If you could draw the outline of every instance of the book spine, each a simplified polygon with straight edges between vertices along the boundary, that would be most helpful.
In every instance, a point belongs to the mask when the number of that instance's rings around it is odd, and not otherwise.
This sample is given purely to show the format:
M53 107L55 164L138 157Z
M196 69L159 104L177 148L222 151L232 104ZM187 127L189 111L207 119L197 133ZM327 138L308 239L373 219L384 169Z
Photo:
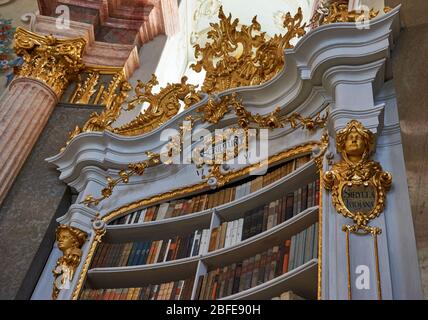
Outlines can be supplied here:
M238 224L237 229L238 229L237 234L236 243L238 243L242 241L243 228L244 220L245 219L241 218L238 220Z

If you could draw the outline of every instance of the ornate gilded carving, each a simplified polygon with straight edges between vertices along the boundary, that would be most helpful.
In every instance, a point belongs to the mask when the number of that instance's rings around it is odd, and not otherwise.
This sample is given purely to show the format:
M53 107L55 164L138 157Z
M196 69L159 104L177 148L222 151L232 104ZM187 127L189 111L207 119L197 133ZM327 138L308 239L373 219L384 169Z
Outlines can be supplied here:
M311 19L311 26L316 27L321 25L342 22L361 22L375 18L379 13L379 11L373 9L367 10L368 12L353 10L349 10L348 4L348 0L324 0L320 2L318 9Z
M323 159L329 144L329 136L327 132L324 132L321 138L320 142L320 146L315 155L314 156L314 160L316 164L319 171L320 172L322 172L323 168Z
M77 300L79 294L84 282L84 277L81 276L86 274L89 269L90 264L93 256L98 245L101 241L102 237L106 234L106 223L100 218L100 214L97 213L95 218L92 222L92 226L94 231L95 231L95 235L92 242L82 268L82 270L73 293L72 298L73 300Z
M223 97L216 103L211 97L207 104L197 109L201 116L196 119L189 117L185 120L190 120L192 126L195 120L201 120L216 123L223 118L226 113L230 111L230 108L234 108L236 115L239 117L238 124L242 129L248 129L251 123L257 124L259 128L281 128L288 122L292 128L296 128L300 123L303 129L311 131L316 129L325 127L328 116L328 111L322 117L319 112L314 118L306 118L295 112L289 116L279 116L279 108L267 116L253 115L244 108L240 100L234 92L233 94ZM101 190L101 197L96 198L92 195L88 195L82 203L89 205L97 205L103 200L111 196L113 190L118 183L128 183L130 177L136 174L143 175L146 168L155 166L161 163L161 159L171 159L173 155L181 152L181 140L180 140L186 127L183 124L180 128L180 134L172 139L169 143L168 154L160 154L149 151L146 152L148 159L142 162L128 165L128 170L123 170L119 172L119 177L115 179L107 177L108 186ZM211 175L206 178L208 179L213 175L221 185L225 184L228 180L218 178L219 169L214 163L210 163L211 167L210 171ZM150 91L155 82L146 84L145 91ZM80 132L77 128L69 135L74 136ZM320 144L324 153L325 151L327 142ZM240 146L234 153L239 152L244 146ZM233 131L237 128L229 128ZM164 164L172 164L168 161ZM154 76L151 80L156 80ZM201 165L196 162L196 166Z
M74 274L80 262L82 254L82 250L81 249L87 237L86 233L76 228L66 225L60 225L56 231L56 240L58 244L58 248L63 252L63 256L59 258L53 271L54 277L55 278L53 288L52 297L55 301L59 293L62 288L67 288L74 276Z
M108 184L101 192L101 198L95 198L91 195L86 196L82 203L89 205L97 205L103 200L110 197L116 185L120 183L128 183L130 177L136 174L139 175L143 175L145 170L149 167L155 166L160 164L160 155L149 151L145 153L147 154L148 159L142 162L127 165L129 170L121 170L119 173L119 178L115 179L109 176L107 179Z
M325 188L332 191L332 201L338 213L353 220L356 225L343 227L354 232L373 233L377 234L380 230L368 226L369 222L377 217L383 212L386 200L386 192L390 189L392 181L392 177L390 173L383 171L381 165L377 162L369 159L375 147L375 137L373 133L356 120L351 120L346 127L337 133L336 142L336 149L341 154L342 160L333 165L332 169L324 173L323 180ZM352 201L357 195L360 200Z
M297 14L293 18L289 13L285 15L283 25L289 31L284 35L275 35L272 39L267 39L255 17L251 26L244 26L238 27L238 18L233 21L231 15L227 19L221 7L219 14L220 22L212 25L212 29L209 33L209 38L213 41L202 48L195 46L195 55L200 59L192 67L197 71L201 71L203 67L207 72L202 91L206 93L210 93L240 86L259 84L272 78L284 66L284 57L283 50L293 46L289 43L293 38L303 36L306 25L302 23L303 16L300 7ZM94 113L80 132L109 130L118 134L132 136L146 133L158 127L177 114L182 107L184 109L201 100L194 86L186 83L187 78L183 77L180 84L169 84L158 93L154 94L151 89L159 83L154 74L148 84L139 81L135 89L136 97L129 101L127 111L146 104L147 108L133 120L126 124L116 128L109 126L118 117L109 117L113 114L118 115L118 106L100 114ZM275 114L269 115L266 119L258 115L252 117L233 100L237 97L233 95L222 99L219 103L210 99L206 105L198 109L202 113L205 120L216 124L227 113L229 106L234 106L236 112L240 112L242 128L246 124L244 117L250 117L250 121L258 123L261 127L276 127L280 123L273 123ZM112 89L103 95L103 103L109 104L111 99L114 95ZM71 133L69 141L79 131L75 130Z
M103 105L107 106L111 106L116 98L117 90L119 88L121 94L123 92L122 88L123 88L125 82L126 84L127 92L131 90L131 85L130 87L129 83L126 81L123 70L113 75L113 77L109 84L107 90L103 91L101 100L100 104ZM123 97L126 98L126 95Z
M105 93L103 102L107 103L104 109L101 113L93 112L90 117L82 127L76 126L73 131L69 132L69 136L67 141L66 146L71 142L71 140L81 133L86 132L102 131L106 130L113 131L113 128L111 126L117 119L120 116L122 108L122 105L126 99L131 88L130 84L126 80L122 79L123 75L116 75L113 79L109 88ZM110 95L109 92L117 89L116 87L117 79L121 79L119 85L119 93ZM61 148L61 153L65 148L65 147ZM113 87L112 83L116 84Z
M297 113L294 113L288 116L284 116L280 115L280 109L278 106L272 113L265 115L256 114L254 115L246 109L241 100L236 93L229 94L231 95L224 96L217 101L212 98L209 99L206 105L199 107L196 111L201 114L201 120L211 123L217 123L228 113L233 110L238 118L238 125L244 129L250 128L251 124L255 124L259 128L268 128L270 129L281 128L288 124L293 128L296 128L300 123L304 129L311 131L316 129L325 127L328 116L328 112L322 117L319 112L314 118L304 117Z
M287 12L283 24L287 31L286 35L275 35L272 39L267 39L266 34L261 31L261 27L254 16L251 26L243 25L239 27L239 19L232 20L232 15L226 17L221 6L219 13L220 23L211 23L211 29L208 33L209 42L202 49L198 44L194 45L197 62L191 66L198 73L204 68L206 75L201 91L208 93L218 92L235 87L257 85L270 79L284 67L284 49L291 48L290 41L295 37L304 36L306 24L302 25L303 15L300 7L294 18Z
M264 115L257 114L253 115L250 111L246 110L244 106L238 104L234 104L235 112L239 118L238 123L243 129L250 127L251 123L255 123L260 128L271 128L269 129L281 128L288 124L293 128L296 128L300 123L304 129L311 131L316 129L325 127L326 122L328 117L328 112L322 117L319 112L314 118L308 118L304 117L297 113L294 113L288 116L281 116L280 113L281 109L278 107L272 112L270 114Z
M230 111L230 107L236 105L242 105L241 101L236 93L231 94L226 96L221 97L218 101L214 100L211 95L207 103L208 104L203 105L195 110L200 114L200 120L211 123L216 124Z
M106 130L113 131L111 126L114 122L120 115L123 102L125 101L129 91L131 90L131 87L127 81L122 81L120 86L120 90L119 94L114 95L114 99L110 99L107 101L108 103L103 111L99 114L95 112L91 114L90 118L85 124L82 129L83 132L97 131L101 131Z
M201 100L200 96L195 92L196 86L186 83L188 77L183 77L180 84L169 84L158 93L152 93L152 88L158 84L157 77L153 74L151 79L147 84L139 81L135 89L136 97L129 101L127 110L131 110L138 106L142 106L146 103L148 104L147 108L132 121L120 127L112 129L112 131L119 134L131 136L146 133L158 127L170 119L178 113L183 105L184 109Z
M17 55L22 57L24 61L23 65L15 70L19 77L25 77L37 79L50 87L60 97L71 79L76 76L83 67L82 56L86 43L83 38L65 40L57 39L51 35L47 36L42 36L18 27L15 34L14 49Z
M79 75L79 80L77 84L76 89L71 99L70 100L71 103L82 104L88 104L92 96L96 91L95 87L98 83L99 77L100 76L98 72L90 72L87 77L82 83L81 79L81 75Z

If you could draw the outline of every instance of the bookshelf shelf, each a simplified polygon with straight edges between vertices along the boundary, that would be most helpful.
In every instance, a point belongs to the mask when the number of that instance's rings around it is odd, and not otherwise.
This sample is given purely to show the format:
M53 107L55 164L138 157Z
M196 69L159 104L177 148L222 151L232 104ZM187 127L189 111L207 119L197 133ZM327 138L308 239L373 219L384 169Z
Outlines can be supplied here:
M260 205L260 203L267 203L278 198L279 195L289 190L298 189L300 186L305 185L313 180L317 173L317 168L315 162L311 160L289 174L259 190L229 203L221 205L215 208L218 215L225 220L232 220L242 218L245 212L255 207Z
M162 220L135 224L111 225L107 225L107 232L105 238L105 242L117 242L139 240L152 239L160 234L165 237L171 235L182 235L190 233L197 229L209 228L212 214L212 209L208 209L200 212Z
M272 243L279 243L284 240L291 238L292 235L296 234L312 224L318 221L318 205L307 209L290 219L270 229L243 241L234 246L213 251L201 256L201 260L209 267L216 266L216 267L226 265L241 260L246 257L264 250L272 246Z
M200 255L187 258L181 259L154 264L122 267L94 268L88 271L88 278L87 283L93 288L118 288L142 286L154 283L160 283L168 281L175 281L189 278L195 275Z
M163 236L185 234L195 230L209 227L210 223L211 215L214 209L221 218L225 220L232 220L242 218L245 212L263 203L269 202L278 198L278 194L284 193L284 190L293 190L312 181L317 171L315 161L311 160L289 174L257 191L238 199L216 207L199 212L162 220L135 224L107 225L107 233L105 237L105 242L114 242L131 241L137 239L150 239L157 235L161 232Z
M88 283L94 288L100 288L104 287L113 288L119 288L129 286L145 285L149 282L158 282L178 280L191 277L196 273L198 262L200 260L207 266L221 266L241 260L247 256L251 255L264 250L272 246L272 243L278 243L285 239L289 238L317 221L318 217L318 205L307 209L290 219L274 227L255 236L245 240L234 246L217 250L206 254L154 264L132 266L95 268L88 271Z
M298 295L307 299L316 299L317 291L317 283L318 259L312 259L304 264L282 275L257 286L230 296L219 299L220 300L267 300L279 295L284 292L291 290Z

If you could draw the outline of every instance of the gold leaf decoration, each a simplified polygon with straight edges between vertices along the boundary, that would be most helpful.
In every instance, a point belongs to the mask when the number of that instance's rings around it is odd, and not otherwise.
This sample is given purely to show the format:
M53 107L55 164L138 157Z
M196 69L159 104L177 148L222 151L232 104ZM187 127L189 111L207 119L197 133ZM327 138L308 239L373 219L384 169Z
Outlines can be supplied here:
M52 35L46 36L39 35L26 30L24 28L18 27L14 36L14 50L17 55L22 57L24 61L23 65L15 70L19 77L34 78L44 83L52 89L59 98L68 86L70 80L78 75L79 71L83 68L82 57L86 43L85 39L81 38L64 40L55 38Z
M95 86L97 85L99 78L100 74L97 72L90 72L84 82L79 81L77 84L75 93L74 94L71 100L72 103L81 104L88 104L92 96L96 91ZM80 80L80 74L79 76L79 80Z
M334 23L347 22L359 22L363 23L363 21L372 19L378 16L380 10L371 9L366 12L363 10L349 10L348 0L325 1L321 2L318 9L311 19L311 25L315 27L322 25ZM389 7L385 7L384 12L388 12Z
M375 135L356 120L351 120L345 128L337 132L336 139L336 148L343 159L333 165L332 169L324 173L323 178L323 183L325 188L332 191L332 202L338 213L348 218L351 218L355 224L350 230L354 232L361 231L364 233L370 233L375 232L373 228L368 226L368 223L379 216L383 212L386 201L386 192L390 189L392 182L392 175L388 172L383 171L382 166L378 162L369 159L375 148ZM367 210L354 209L347 206L343 195L345 188L363 188L365 193L369 194L373 193L373 206Z
M280 115L281 109L278 107L272 112L266 115L254 114L247 110L236 93L221 97L217 102L211 96L207 103L196 110L201 116L201 120L214 124L219 122L226 114L233 110L238 118L238 124L241 128L245 129L249 128L252 124L259 128L267 128L272 129L284 127L284 125L288 123L292 128L296 128L300 122L305 129L311 131L325 126L328 116L328 112L322 117L319 112L314 118L304 117L298 113L293 113L288 116L284 116Z
M131 136L146 133L158 127L179 113L182 103L185 108L201 100L200 96L195 92L196 86L186 83L188 77L183 77L180 84L169 84L157 94L152 93L152 88L158 84L157 77L153 74L151 79L147 84L139 81L135 89L136 97L128 102L128 110L131 110L138 106L148 103L147 109L130 122L120 127L113 129L112 131L119 134Z
M296 37L304 36L306 24L302 25L303 15L300 7L294 17L287 13L284 20L284 27L288 31L283 35L276 35L268 40L265 33L261 31L261 27L255 16L250 26L243 25L238 27L239 19L232 20L231 13L227 18L221 6L219 13L219 23L210 23L211 29L208 33L208 42L203 49L198 44L194 45L197 62L190 66L197 72L206 70L206 76L201 91L208 93L220 92L227 89L244 86L257 85L267 81L277 74L284 67L284 49L292 48L290 41Z
M59 225L56 230L56 240L58 244L58 248L61 250L63 255L59 258L53 271L54 277L54 281L52 295L52 299L56 300L61 289L66 288L73 279L75 272L81 261L82 251L81 249L87 238L87 234L81 230L77 228L66 225Z

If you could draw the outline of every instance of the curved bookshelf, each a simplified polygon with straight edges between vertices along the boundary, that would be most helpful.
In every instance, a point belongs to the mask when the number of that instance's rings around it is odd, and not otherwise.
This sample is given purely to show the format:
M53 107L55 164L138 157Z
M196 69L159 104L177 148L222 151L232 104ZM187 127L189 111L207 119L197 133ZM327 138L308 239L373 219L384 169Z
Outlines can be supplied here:
M155 221L134 224L112 225L107 225L107 232L105 238L105 242L114 241L128 241L137 239L141 239L157 237L161 231L163 236L185 234L193 231L199 228L209 228L213 209L208 209L203 211L186 215Z
M312 259L304 264L280 276L254 287L220 299L218 300L268 300L275 296L279 296L283 292L291 290L298 295L307 299L316 299L317 293L317 283L318 259Z
M196 271L197 263L200 260L208 266L219 266L223 264L228 264L244 258L244 257L263 250L269 247L273 243L277 243L292 236L317 221L318 217L318 205L307 209L290 219L272 228L257 235L242 241L236 245L211 252L201 255L159 263L134 266L114 267L107 267L90 269L88 273L88 280L92 288L99 288L103 287L116 288L125 287L128 285L144 285L149 283L142 279L148 279L149 282L160 282L168 280L178 280L190 277L194 273L189 273L189 269Z
M221 205L215 208L217 214L224 219L230 220L242 217L243 212L250 210L261 203L267 203L278 198L278 194L282 193L286 190L293 190L312 181L318 170L314 161L311 160L286 176L276 181L257 191L226 204Z
M194 276L200 256L194 256L192 257L153 264L133 266L96 268L88 271L88 282L92 288L117 288L141 286L154 283L158 283L166 281L182 280Z
M213 193L209 191L190 198L182 198L163 204L160 216L156 219L159 208L153 206L138 210L118 218L118 223L108 225L103 241L106 246L100 247L93 265L87 274L86 285L87 290L122 290L190 279L194 279L191 298L196 299L200 298L198 291L200 278L212 284L210 276L221 277L223 286L229 274L219 272L235 273L239 288L229 282L228 296L213 291L211 298L234 299L269 299L288 290L306 298L316 298L317 261L315 251L309 247L316 245L316 224L319 218L316 192L319 187L316 163L305 155L300 163L295 158L271 168L265 176L235 181ZM253 269L270 270L256 280L250 289L248 280ZM298 257L293 259L291 251L302 250ZM199 211L185 214L193 207L199 205ZM135 265L138 261L148 264Z
M111 225L107 225L107 233L105 237L105 241L120 241L136 239L150 238L157 235L161 232L164 235L177 234L177 231L182 234L205 226L209 227L209 223L213 209L222 218L226 220L231 220L241 218L244 212L253 208L261 203L267 203L277 198L279 193L284 192L284 190L294 190L300 186L310 182L316 174L317 168L314 160L310 161L282 178L254 192L236 200L202 211L172 218L155 221L133 224Z
M224 248L210 252L202 256L201 259L207 266L220 266L232 263L268 248L274 243L278 243L285 239L289 239L292 235L296 234L317 221L318 219L318 206L307 209L290 219L276 226L257 235L242 241L232 247Z

